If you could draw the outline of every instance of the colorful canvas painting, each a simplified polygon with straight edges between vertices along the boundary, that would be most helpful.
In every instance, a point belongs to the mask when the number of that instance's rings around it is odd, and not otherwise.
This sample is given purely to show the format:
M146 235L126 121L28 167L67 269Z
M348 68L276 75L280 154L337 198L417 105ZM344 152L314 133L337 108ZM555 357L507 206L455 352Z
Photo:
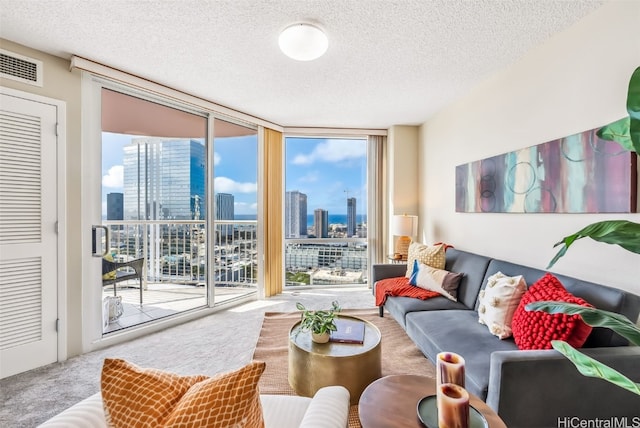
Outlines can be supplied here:
M508 153L473 162L456 167L456 212L548 213L625 213L636 212L636 203L638 179L636 166L637 154L625 150L616 143L600 139L596 134L597 128L584 132Z

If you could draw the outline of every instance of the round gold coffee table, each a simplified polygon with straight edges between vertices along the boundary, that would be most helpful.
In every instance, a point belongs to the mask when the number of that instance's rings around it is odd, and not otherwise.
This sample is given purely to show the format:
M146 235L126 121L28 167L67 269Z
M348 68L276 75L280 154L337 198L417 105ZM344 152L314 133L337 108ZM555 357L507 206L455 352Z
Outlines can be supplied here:
M310 332L299 332L299 322L292 327L289 334L288 373L288 379L291 386L298 395L311 397L322 387L334 385L341 385L349 390L351 403L356 405L363 390L372 382L381 377L381 334L377 327L371 323L356 317L345 315L339 315L340 318L359 320L365 323L364 344L358 344L330 342L324 344L319 344L312 342Z

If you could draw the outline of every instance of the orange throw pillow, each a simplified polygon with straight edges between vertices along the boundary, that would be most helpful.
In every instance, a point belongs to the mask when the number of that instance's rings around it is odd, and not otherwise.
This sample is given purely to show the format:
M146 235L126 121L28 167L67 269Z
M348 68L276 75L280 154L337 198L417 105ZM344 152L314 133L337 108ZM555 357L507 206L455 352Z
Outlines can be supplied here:
M210 378L206 376L183 376L155 369L144 369L121 359L105 359L101 380L101 390L106 419L109 427L230 427L264 427L258 387L258 382L265 368L265 363L255 361L237 370Z

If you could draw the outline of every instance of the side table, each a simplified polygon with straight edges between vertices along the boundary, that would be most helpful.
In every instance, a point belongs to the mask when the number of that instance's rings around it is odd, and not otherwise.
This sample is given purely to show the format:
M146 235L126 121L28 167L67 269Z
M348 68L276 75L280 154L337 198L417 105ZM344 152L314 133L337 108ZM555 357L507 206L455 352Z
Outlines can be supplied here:
M288 379L291 386L298 395L312 397L318 389L325 386L336 385L341 385L349 389L351 404L357 404L363 390L372 382L381 377L381 334L377 327L369 322L353 316L339 315L339 317L358 320L365 323L364 344L355 344L331 342L323 344L317 344L312 341L308 332L298 333L300 321L291 328L290 334L288 360Z
M430 377L414 375L391 375L379 379L368 386L361 395L358 408L360 421L363 428L424 428L417 415L417 405L420 399L436 393L436 380ZM490 428L506 428L505 424L489 406L470 392L470 404L484 416L488 423Z
M407 263L407 259L405 258L395 258L393 254L387 256L387 260L388 260L393 264Z

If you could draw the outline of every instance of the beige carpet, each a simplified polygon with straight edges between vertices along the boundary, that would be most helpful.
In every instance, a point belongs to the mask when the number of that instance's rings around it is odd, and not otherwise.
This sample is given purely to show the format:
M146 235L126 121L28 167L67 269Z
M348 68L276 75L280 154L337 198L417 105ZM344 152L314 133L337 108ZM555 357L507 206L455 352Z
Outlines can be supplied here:
M266 368L261 378L260 385L261 393L288 395L296 395L288 383L287 375L288 357L288 333L291 327L300 317L300 313L282 313L266 312L253 358L266 362ZM395 320L386 314L384 318L379 318L377 309L355 309L351 310L343 310L342 313L357 316L371 322L380 329L382 337L382 375L403 374L413 374L434 377L435 373L433 365L424 356L413 343ZM357 405L353 405L350 410L349 421L349 428L360 428L357 410Z

